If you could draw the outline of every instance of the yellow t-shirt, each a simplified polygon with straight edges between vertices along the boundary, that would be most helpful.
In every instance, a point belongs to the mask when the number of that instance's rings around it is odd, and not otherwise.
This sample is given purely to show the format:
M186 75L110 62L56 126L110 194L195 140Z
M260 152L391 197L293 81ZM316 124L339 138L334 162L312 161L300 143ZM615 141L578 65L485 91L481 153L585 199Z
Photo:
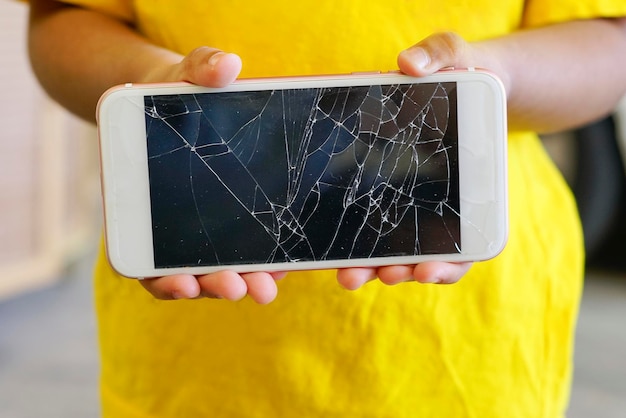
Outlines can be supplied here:
M277 301L261 307L247 299L237 303L212 300L165 302L155 300L133 280L115 276L101 253L96 269L96 293L102 357L102 397L104 417L125 418L164 417L477 417L560 417L566 408L571 373L572 339L581 287L583 259L580 231L573 199L535 136L527 133L512 133L509 140L510 240L504 252L492 261L477 263L460 283L450 286L407 284L389 287L375 281L352 293L338 287L333 271L292 273L280 283ZM203 44L238 53L244 61L243 77L395 69L396 53L435 31L455 30L470 41L502 35L522 27L547 24L575 18L626 15L626 4L621 0L590 1L570 0L474 0L408 1L404 0L337 2L318 0L288 1L178 2L159 0L75 0L130 22L155 42L183 53Z

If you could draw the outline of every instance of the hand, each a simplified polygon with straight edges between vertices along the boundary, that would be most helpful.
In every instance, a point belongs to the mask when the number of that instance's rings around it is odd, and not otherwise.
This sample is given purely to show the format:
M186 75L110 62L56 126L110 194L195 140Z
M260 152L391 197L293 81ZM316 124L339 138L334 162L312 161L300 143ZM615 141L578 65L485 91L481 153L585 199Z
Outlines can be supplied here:
M166 82L185 81L198 85L208 87L223 87L231 83L236 79L240 72L242 67L242 63L240 57L232 53L227 53L217 49L208 47L199 47L191 52L181 60L177 59L176 55L168 51L168 56L163 59L164 64L156 67L150 71L142 78L141 82ZM176 58L176 63L172 64L168 63Z
M96 103L104 91L112 86L128 82L144 83L185 81L208 87L221 87L227 85L237 78L242 66L241 60L238 56L207 47L198 48L184 56L154 44L124 23L104 14L88 9L70 6L56 1L32 0L29 28L29 49L33 66L41 82L46 88L49 94L71 111L89 121L94 121ZM280 273L254 273L241 275L227 271L203 276L179 275L145 279L139 282L158 299L172 299L210 297L237 300L248 294L255 302L268 303L276 297L276 280L285 275ZM64 42L78 30L81 34L81 43Z
M223 299L234 301L239 300L248 295L256 302L260 304L265 304L274 300L277 294L276 280L283 278L285 273L277 273L257 272L240 274L226 270L215 273L199 276L195 276L188 274L181 274L141 280L140 283L156 298L165 300L206 298Z
M429 75L443 68L450 67L464 68L473 66L491 68L497 63L487 55L486 50L468 43L458 35L450 32L434 34L402 52L398 56L398 64L401 71L412 76L420 77ZM429 283L450 284L459 281L470 268L472 263L425 262L417 265L388 266L373 268L352 268L339 270L337 276L339 283L347 289L354 290L377 278L382 282L388 285L393 285L404 282L411 281L422 283Z
M450 284L458 282L473 264L468 262L462 263L450 263L433 261L412 265L406 265L388 266L368 268L351 268L338 270L337 277L339 283L345 288L349 290L356 290L368 282L377 278L382 282L388 285L393 285L405 282L415 281L421 283L446 284Z
M224 299L233 301L239 300L248 295L256 302L262 304L268 303L274 300L277 294L276 280L284 277L285 273L275 273L259 272L240 274L226 270L215 273L199 276L183 274L141 280L140 283L154 296L159 299L192 299L204 297ZM158 66L146 74L141 81L148 82L184 81L208 87L221 87L229 84L237 78L242 66L241 59L235 54L227 53L208 47L201 47L196 49L177 63Z
M452 67L459 68L473 67L487 69L496 74L502 81L508 93L510 85L510 77L498 58L498 49L494 47L492 42L488 41L477 43L469 43L456 33L450 32L435 33L398 54L397 61L399 68L403 73L417 77L426 76L444 68Z

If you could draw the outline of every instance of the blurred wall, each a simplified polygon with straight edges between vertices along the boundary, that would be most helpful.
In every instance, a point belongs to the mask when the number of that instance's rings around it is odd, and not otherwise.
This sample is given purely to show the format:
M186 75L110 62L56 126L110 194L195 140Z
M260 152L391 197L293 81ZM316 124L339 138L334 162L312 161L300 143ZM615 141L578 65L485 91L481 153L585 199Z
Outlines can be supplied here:
M71 116L48 98L38 85L29 67L26 48L27 5L12 1L0 1L0 299L49 283L62 275L64 269L78 257L93 249L99 229L99 198L97 146L94 127Z

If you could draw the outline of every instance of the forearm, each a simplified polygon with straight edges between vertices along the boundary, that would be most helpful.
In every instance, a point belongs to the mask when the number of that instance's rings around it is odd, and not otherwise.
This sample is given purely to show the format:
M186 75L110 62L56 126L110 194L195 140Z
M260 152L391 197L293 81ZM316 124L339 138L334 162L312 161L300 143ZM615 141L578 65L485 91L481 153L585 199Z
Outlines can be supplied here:
M479 54L491 55L490 59L495 59L496 71L501 73L508 90L509 122L512 129L528 129L540 132L546 132L566 129L592 121L609 113L626 92L626 19L577 21L525 31L477 44Z
M66 6L50 0L31 0L31 16L29 32L29 51L33 69L41 84L53 98L74 113L88 120L94 120L97 100L106 89L117 84L131 81L138 82L148 78L147 71L153 64L174 65L180 62L183 57L170 51L153 45L121 22L101 14L78 8ZM152 71L159 71L158 67Z

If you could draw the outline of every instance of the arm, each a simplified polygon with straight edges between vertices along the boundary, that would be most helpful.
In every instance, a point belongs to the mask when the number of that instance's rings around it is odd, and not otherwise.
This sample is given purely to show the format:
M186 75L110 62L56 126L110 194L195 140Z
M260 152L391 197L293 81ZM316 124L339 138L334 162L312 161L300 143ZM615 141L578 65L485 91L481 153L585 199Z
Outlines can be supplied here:
M196 49L186 57L152 44L123 22L89 10L70 6L51 0L31 0L29 31L29 50L32 67L41 84L51 96L69 110L87 120L95 122L95 107L100 96L109 87L131 81L136 82L190 81L202 85L216 87L227 85L237 77L241 68L241 60L235 54L226 54L215 49L205 47Z
M432 36L401 53L398 60L401 70L411 75L424 75L446 66L466 67L471 66L491 69L502 79L508 94L509 125L511 129L544 132L564 130L595 120L609 113L626 93L626 18L575 21L519 32L503 37L472 44L468 44L454 34L440 34Z
M62 4L52 0L31 0L31 12L29 30L29 49L32 66L40 82L51 96L71 111L89 121L94 121L96 104L101 94L111 86L127 82L189 81L208 86L222 86L234 81L241 68L241 61L236 55L223 53L211 48L199 48L185 57L152 44L123 23L98 13ZM237 300L248 294L257 302L264 303L273 300L276 294L275 279L281 278L282 274L256 273L241 275L226 271L198 278L188 275L170 276L141 282L155 297L163 299L193 298L203 296Z

